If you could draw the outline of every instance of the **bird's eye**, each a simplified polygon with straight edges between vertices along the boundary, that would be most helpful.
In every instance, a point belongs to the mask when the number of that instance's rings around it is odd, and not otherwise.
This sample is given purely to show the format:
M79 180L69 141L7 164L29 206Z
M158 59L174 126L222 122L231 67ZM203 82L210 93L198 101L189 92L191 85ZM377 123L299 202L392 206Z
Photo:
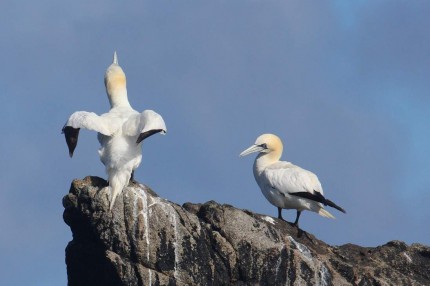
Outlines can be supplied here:
M267 149L267 144L265 143L260 145L262 148Z

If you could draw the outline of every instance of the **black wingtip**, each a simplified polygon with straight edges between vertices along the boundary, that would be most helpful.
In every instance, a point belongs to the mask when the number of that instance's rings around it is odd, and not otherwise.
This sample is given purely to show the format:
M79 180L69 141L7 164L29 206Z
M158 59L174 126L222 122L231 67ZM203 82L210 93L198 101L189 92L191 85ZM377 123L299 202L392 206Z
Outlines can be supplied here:
M290 195L293 195L307 199L308 199L324 204L325 206L329 206L334 208L344 213L346 213L346 211L341 207L337 205L333 202L331 200L327 199L320 193L316 191L314 191L314 194L307 192L300 192L290 193Z
M151 130L141 133L140 134L136 141L136 144L138 144L140 143L145 139L157 133L164 131L163 129L155 129Z
M80 129L78 128L74 128L70 126L66 126L63 128L63 132L65 136L66 142L68 146L69 151L69 155L72 159L73 154L78 142L78 138Z
M333 202L330 200L326 199L326 205L327 205L336 209L344 213L346 213L346 211L341 207L337 205Z

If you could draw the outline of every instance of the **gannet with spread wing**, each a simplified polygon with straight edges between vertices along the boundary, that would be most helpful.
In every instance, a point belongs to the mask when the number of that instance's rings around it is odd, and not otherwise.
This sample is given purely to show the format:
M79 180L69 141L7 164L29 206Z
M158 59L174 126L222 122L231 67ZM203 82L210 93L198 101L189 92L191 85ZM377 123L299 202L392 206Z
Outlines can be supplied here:
M108 176L109 186L111 195L110 210L112 210L116 198L133 177L134 171L141 163L142 155L141 145L144 139L154 134L158 133L165 134L167 129L163 118L158 114L151 110L146 110L140 113L133 109L128 101L126 85L126 78L122 69L118 64L117 56L115 51L112 65L107 68L104 79L107 94L111 107L108 112L99 116L93 112L79 111L73 113L69 118L62 130L65 135L70 157L72 157L78 141L79 130L82 128L98 132L98 140L101 146L99 150L99 155L102 163L105 165Z
M278 161L281 157L283 149L283 144L278 136L271 134L263 134L257 138L256 142L250 147L242 152L239 156L244 156L258 151L259 153L254 162L253 170L255 179L266 199L272 204L278 208L278 218L284 220L282 216L282 209L297 209L297 215L294 224L297 228L300 215L303 210L309 210L317 213L322 216L330 218L334 218L334 216L324 209L324 206L329 206L345 213L345 210L324 197L322 186L315 174L289 162L283 161Z

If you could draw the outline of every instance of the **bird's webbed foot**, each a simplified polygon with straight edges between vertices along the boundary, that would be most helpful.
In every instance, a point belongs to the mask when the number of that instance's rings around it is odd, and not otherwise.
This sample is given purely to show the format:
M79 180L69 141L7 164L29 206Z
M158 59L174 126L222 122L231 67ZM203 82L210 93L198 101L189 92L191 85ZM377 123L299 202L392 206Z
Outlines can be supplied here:
M291 226L295 227L299 229L299 227L298 223L293 222L295 223L289 222L291 225Z

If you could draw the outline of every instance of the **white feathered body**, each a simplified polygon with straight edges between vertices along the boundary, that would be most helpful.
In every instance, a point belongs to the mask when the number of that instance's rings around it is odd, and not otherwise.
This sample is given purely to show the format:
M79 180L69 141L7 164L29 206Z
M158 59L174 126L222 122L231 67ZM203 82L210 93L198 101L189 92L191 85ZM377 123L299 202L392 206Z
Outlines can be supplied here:
M131 108L113 108L107 113L100 116L109 118L121 125L111 136L108 136L98 133L98 139L101 145L99 152L101 162L105 165L110 185L115 189L123 188L129 182L131 174L141 163L142 153L141 143L136 144L138 134L133 136L127 135L123 127L125 122L132 116L137 116L140 114Z
M266 166L259 166L259 161L257 157L254 163L253 171L255 179L263 194L269 202L277 207L285 209L310 210L318 213L323 206L319 203L292 195L290 193L301 192L307 192L314 193L315 191L320 192L323 196L323 189L316 175L311 172L289 162L279 161Z
M129 162L133 161L132 167L133 171L140 164L141 154L141 144L136 144L137 134L133 136L127 136L123 130L123 128L118 127L115 132L110 136L103 135L102 133L98 133L98 139L101 145L99 152L100 158L103 164L108 168L115 168L129 164ZM122 127L127 120L133 115L138 115L139 113L131 108L128 110L123 110L126 108L113 108L107 113L100 116L109 118L118 123Z

